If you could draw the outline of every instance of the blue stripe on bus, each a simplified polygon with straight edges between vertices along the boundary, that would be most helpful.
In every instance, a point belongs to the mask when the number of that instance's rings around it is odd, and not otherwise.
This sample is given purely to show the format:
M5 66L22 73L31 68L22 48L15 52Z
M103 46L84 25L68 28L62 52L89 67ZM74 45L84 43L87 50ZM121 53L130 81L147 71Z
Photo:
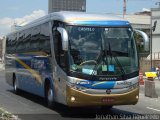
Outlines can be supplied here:
M91 89L113 89L116 83L116 81L106 81L102 82L98 81L87 81L91 84L79 84L77 85L81 86Z
M130 28L130 23L127 21L120 21L116 20L118 21L114 20L116 21L77 21L73 22L73 24L80 25L88 25L101 26L107 26L111 27L122 26L129 26Z

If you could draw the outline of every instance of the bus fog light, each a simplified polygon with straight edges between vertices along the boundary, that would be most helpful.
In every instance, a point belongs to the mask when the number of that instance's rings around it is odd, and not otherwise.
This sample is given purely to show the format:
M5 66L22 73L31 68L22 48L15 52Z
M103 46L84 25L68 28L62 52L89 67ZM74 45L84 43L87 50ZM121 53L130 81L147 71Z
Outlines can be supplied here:
M75 97L72 96L71 99L72 103L73 102L75 101Z
M137 95L136 98L137 99L140 97Z

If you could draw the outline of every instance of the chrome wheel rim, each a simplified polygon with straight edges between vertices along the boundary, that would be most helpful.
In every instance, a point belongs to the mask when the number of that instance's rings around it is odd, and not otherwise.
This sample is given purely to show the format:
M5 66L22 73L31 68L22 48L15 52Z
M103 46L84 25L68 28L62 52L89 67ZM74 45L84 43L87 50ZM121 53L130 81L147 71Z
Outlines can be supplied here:
M15 79L14 86L14 91L17 91L17 81Z
M53 101L53 93L52 89L49 89L48 92L48 97L47 95L48 102L50 105Z

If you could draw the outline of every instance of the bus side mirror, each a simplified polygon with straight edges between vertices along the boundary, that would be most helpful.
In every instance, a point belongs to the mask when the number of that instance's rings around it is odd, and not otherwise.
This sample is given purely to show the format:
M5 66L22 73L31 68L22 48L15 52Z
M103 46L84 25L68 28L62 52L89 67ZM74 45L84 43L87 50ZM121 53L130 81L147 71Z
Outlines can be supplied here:
M65 51L69 50L68 49L68 35L67 31L63 28L61 27L59 27L56 29L60 32L61 36L62 44L62 49Z
M148 35L144 32L139 30L134 30L138 35L142 36L144 45L144 49L145 51L149 51L149 39Z

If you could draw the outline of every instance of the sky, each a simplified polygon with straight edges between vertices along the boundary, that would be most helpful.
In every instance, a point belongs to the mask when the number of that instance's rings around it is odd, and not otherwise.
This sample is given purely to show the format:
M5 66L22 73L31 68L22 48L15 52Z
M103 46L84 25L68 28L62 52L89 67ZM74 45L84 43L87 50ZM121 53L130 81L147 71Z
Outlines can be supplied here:
M0 0L0 38L1 38L11 31L11 25L13 25L15 23L19 25L24 25L34 20L47 14L48 14L48 0ZM123 12L123 0L87 0L86 7L87 12L102 13L115 13L122 14ZM158 1L160 1L160 0L127 0L127 14L132 14L136 12L139 12L145 9L146 10L150 10L150 8L153 8L158 7L154 4Z

